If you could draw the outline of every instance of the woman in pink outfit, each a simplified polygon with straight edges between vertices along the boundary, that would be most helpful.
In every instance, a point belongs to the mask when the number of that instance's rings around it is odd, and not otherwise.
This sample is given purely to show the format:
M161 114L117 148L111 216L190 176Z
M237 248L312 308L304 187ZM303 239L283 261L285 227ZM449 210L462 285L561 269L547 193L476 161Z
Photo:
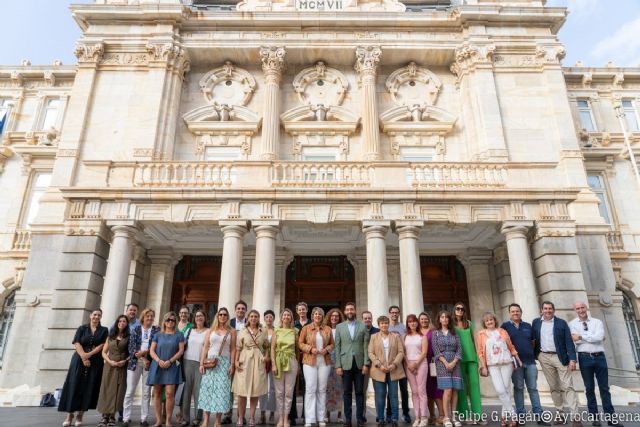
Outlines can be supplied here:
M428 374L428 363L426 358L428 347L427 338L421 333L418 319L416 315L411 314L406 317L406 334L404 339L405 353L405 361L407 376L410 383L415 419L412 427L427 427L429 414L426 389L426 385Z

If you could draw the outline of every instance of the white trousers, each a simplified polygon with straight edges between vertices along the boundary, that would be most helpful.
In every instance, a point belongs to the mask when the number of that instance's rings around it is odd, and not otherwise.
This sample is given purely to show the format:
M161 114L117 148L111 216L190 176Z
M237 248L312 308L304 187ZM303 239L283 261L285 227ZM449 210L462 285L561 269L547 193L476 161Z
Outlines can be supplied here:
M512 387L511 378L513 370L513 367L511 363L489 366L488 367L488 372L502 405L502 416L508 416L514 413L514 408L511 402L511 393Z
M311 366L304 363L303 368L305 383L305 402L304 406L305 414L305 424L314 424L320 422L324 422L325 416L327 383L332 367L325 364L324 356L316 357L316 366Z
M127 370L127 387L123 405L123 421L131 421L133 398L139 382L142 378L142 390L141 413L141 421L146 421L148 417L149 411L151 392L151 387L146 385L149 372L144 370L142 361L138 361L135 371Z

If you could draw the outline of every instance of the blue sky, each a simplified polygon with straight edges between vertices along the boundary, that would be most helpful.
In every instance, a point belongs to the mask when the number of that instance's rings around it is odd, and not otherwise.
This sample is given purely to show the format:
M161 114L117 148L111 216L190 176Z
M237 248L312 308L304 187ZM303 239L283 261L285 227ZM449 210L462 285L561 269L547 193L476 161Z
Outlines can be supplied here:
M567 55L563 62L565 66L574 65L577 60L582 60L585 65L602 66L612 59L617 66L640 66L640 0L548 0L547 6L567 6L571 12L567 21L560 33L560 38L567 48ZM0 50L0 64L5 65L19 64L22 59L29 59L33 65L50 64L56 59L61 59L66 64L72 64L76 62L72 53L75 42L81 34L68 9L70 0L22 0L16 1L0 0L0 15L4 18L0 28L0 39L2 43ZM91 0L78 0L73 2L91 2Z

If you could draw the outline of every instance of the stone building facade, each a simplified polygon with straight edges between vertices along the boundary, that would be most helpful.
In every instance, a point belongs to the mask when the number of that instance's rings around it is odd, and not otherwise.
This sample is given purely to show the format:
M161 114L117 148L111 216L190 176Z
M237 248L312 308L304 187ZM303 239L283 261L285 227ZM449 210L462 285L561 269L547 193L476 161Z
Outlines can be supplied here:
M553 300L561 317L570 318L574 301L587 300L593 315L606 321L608 356L617 385L637 386L640 261L640 182L636 181L614 106L622 104L629 143L639 150L640 68L561 67L564 50L556 35L568 15L566 9L546 7L543 0L433 0L298 1L100 0L70 8L83 33L75 48L78 65L0 66L0 114L7 113L0 149L0 304L3 308L0 388L26 384L50 390L61 385L68 365L73 333L95 306L104 309L103 324L110 324L130 300L161 313L183 304L204 306L210 313L243 297L253 308L279 310L300 300L329 308L351 300L378 315L398 303L405 314L426 310L432 314L460 300L468 304L474 321L490 310L504 317L509 303L519 301L528 320L536 316L541 300Z

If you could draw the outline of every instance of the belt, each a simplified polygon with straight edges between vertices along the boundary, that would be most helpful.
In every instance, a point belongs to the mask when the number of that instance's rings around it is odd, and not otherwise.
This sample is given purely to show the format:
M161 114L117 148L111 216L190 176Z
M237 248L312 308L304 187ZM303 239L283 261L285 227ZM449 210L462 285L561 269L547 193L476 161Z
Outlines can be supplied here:
M579 355L581 355L593 357L597 357L604 356L604 352L578 352Z
M548 354L557 354L557 352L545 351L541 351L541 353Z

